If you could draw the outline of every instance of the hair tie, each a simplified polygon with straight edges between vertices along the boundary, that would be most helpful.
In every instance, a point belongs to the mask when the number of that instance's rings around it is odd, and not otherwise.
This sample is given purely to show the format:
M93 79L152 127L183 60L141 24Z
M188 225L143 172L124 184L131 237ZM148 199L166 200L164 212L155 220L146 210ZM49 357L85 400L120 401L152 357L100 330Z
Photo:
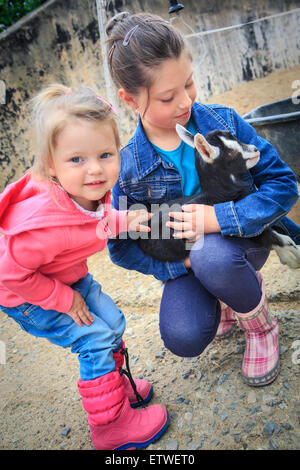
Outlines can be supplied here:
M102 97L98 96L97 95L97 99L109 106L112 111L117 115L118 115L118 111L109 101Z
M97 99L105 104L110 107L111 110L117 115L118 115L118 111L109 101L102 97L98 96L96 96ZM66 95L68 95L72 94L72 90L68 90L66 93Z

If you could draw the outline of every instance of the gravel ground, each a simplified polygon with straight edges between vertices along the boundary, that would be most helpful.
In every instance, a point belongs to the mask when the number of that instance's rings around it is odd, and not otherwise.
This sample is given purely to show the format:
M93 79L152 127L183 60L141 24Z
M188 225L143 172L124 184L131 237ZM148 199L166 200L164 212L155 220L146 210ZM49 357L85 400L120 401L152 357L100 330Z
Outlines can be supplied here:
M281 373L273 384L262 388L251 388L242 381L240 370L245 342L243 332L238 328L230 339L212 342L201 356L194 358L178 358L165 349L159 334L158 315L161 290L159 282L136 272L122 271L110 262L106 250L90 259L90 269L102 284L104 291L114 296L117 305L121 305L128 321L124 337L129 351L131 370L134 376L148 378L154 385L153 403L162 403L167 407L170 417L170 426L161 439L149 446L148 450L247 449L300 449L300 400L299 396L300 330L299 310L300 280L293 271L279 264L276 254L272 254L262 270L272 311L280 323ZM32 337L20 330L16 324L1 313L0 318L0 338L6 343L6 364L0 366L1 375L0 406L0 449L92 449L86 417L77 390L78 369L77 358L67 350L60 350L44 340ZM280 272L280 276L274 279L274 274Z
M300 445L300 323L300 272L291 270L280 264L275 254L271 254L262 271L265 280L271 311L279 321L280 335L281 372L275 382L263 388L251 388L242 381L240 372L245 342L243 332L237 328L231 339L211 343L199 358L178 358L164 348L159 332L158 316L161 293L160 283L150 276L124 270L112 264L106 250L89 259L89 270L127 316L127 326L124 338L130 354L131 370L134 376L148 378L154 385L153 403L163 403L170 413L170 425L165 434L155 443L149 446L148 450L259 449L299 449ZM5 346L4 362L0 355L0 449L78 449L87 450L92 449L86 416L77 389L78 359L67 350L60 349L44 340L28 335L0 311L0 347ZM245 84L228 93L216 98L215 102L230 104L242 113L264 102L282 98L289 95L290 82L299 77L300 67L296 67L293 71L275 73L265 79ZM293 219L300 224L299 203L293 211ZM269 97L264 97L264 89Z

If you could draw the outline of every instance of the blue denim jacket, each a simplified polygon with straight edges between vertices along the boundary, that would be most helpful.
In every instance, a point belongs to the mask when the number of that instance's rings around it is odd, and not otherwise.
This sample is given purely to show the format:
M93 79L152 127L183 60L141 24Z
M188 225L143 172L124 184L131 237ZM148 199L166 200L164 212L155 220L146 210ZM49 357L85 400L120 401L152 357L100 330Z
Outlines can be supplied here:
M273 225L279 226L283 232L290 235L296 243L300 243L300 228L285 216L298 199L298 191L296 177L292 171L279 157L273 146L265 140L257 135L253 127L237 114L233 109L219 105L206 105L199 103L195 103L192 108L192 115L198 131L205 135L213 130L218 129L228 130L242 142L254 144L260 151L261 157L257 165L243 175L244 180L248 182L250 194L242 200L235 203L231 201L214 205L215 211L223 236L250 237L260 234L266 227ZM135 133L121 152L122 162L118 181L113 190L113 203L114 207L123 209L127 207L119 206L119 196L126 196L128 207L135 203L142 203L150 208L150 204L161 204L166 200L183 196L180 172L169 163L163 160L155 150L145 134L140 119ZM128 269L136 270L146 274L151 274L160 280L165 280L178 277L187 273L184 262L164 263L145 255L131 239L118 239L109 239L108 246L111 259L116 264Z

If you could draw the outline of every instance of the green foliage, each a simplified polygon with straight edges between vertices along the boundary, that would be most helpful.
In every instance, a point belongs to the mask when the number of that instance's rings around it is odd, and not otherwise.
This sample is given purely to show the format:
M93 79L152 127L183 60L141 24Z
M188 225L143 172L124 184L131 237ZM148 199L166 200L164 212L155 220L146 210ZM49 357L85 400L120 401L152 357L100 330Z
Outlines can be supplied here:
M16 22L21 18L41 5L48 0L32 0L18 1L0 0L0 32L5 30L8 27Z

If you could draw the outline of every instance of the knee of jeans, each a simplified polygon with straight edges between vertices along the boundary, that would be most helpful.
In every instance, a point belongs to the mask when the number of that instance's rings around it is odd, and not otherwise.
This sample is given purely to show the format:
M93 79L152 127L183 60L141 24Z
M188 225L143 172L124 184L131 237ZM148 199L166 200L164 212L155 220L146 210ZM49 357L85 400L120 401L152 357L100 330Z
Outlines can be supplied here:
M183 357L195 357L200 355L210 343L213 339L215 335L214 331L209 332L207 331L198 331L195 329L183 328L181 324L177 329L176 326L172 325L167 328L160 325L161 336L165 346L169 351L178 356Z
M199 280L212 279L217 283L223 280L225 272L229 274L236 263L235 256L230 249L226 249L225 243L223 249L218 249L216 244L212 238L205 239L203 245L201 246L196 245L191 251L190 256L191 266L195 275Z

